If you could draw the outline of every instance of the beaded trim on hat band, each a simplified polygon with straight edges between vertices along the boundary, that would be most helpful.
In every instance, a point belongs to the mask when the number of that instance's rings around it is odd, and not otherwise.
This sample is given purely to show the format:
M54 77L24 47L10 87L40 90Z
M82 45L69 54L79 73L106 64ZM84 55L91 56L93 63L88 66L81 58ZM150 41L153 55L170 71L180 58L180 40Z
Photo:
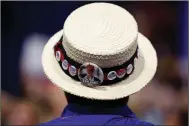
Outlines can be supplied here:
M86 74L86 70L82 68L85 68L91 66L95 68L93 70L95 74L94 75L95 77L94 82L97 81L98 85L107 85L114 84L121 81L125 79L130 75L131 75L135 68L135 63L138 58L138 45L135 52L131 58L123 64L118 66L116 66L109 68L101 68L96 65L92 63L81 64L73 60L69 57L67 55L62 43L62 36L61 38L54 48L54 54L62 70L69 76L73 79L77 81L85 82L85 80L87 80L82 78L87 78L84 73L83 76L81 73L81 70L85 71ZM88 86L92 86L97 84L94 83L92 84L85 84ZM101 77L102 76L104 77Z

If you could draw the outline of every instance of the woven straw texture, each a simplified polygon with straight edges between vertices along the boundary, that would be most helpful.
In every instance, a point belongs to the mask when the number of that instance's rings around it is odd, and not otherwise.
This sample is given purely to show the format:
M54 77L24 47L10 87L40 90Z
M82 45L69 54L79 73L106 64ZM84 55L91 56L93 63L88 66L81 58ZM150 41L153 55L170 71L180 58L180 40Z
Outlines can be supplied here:
M116 5L104 3L100 3L96 4L89 4L77 9L70 14L66 20L64 26L64 30L63 34L64 38L63 41L63 45L66 51L68 56L74 60L80 63L91 62L96 64L101 67L105 68L120 65L127 61L134 53L137 47L137 39L138 31L137 24L133 16L124 9Z

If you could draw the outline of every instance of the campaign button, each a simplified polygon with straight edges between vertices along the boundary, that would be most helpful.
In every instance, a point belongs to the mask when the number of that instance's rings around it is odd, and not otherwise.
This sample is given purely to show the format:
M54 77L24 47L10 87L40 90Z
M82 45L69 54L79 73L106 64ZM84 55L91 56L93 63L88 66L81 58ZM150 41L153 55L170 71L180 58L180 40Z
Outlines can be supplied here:
M117 71L117 77L120 78L124 77L125 73L126 75L126 70L125 69L121 69Z
M131 73L133 69L133 65L131 64L129 64L127 68L127 72L126 70L127 74L131 74Z
M109 72L107 76L108 80L114 80L117 76L115 71L110 71L112 72Z
M68 61L67 60L63 60L62 65L63 69L66 70L68 69Z
M60 51L56 51L56 57L57 61L60 61L61 57L61 52Z
M75 76L76 74L76 68L74 66L70 66L69 68L69 72L71 76Z
M101 68L95 64L91 63L87 63L83 64L79 69L78 72L78 76L80 80L84 85L89 86L96 86L100 85L103 81L104 80L104 76L103 72Z

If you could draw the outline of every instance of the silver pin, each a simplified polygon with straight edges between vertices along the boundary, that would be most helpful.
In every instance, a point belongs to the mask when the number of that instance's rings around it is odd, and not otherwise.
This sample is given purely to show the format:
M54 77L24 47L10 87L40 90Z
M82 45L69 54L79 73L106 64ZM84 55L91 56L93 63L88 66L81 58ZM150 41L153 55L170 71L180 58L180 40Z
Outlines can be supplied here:
M57 61L60 61L61 57L61 55L60 51L56 51L56 57Z
M130 74L131 73L133 69L133 65L131 64L129 64L127 68L127 74Z
M109 72L107 76L108 80L114 80L115 79L117 75L115 71L110 71L112 72Z
M62 65L63 69L66 70L68 69L68 61L67 60L63 60Z
M76 74L76 68L73 66L71 66L70 65L69 70L70 75L75 76Z

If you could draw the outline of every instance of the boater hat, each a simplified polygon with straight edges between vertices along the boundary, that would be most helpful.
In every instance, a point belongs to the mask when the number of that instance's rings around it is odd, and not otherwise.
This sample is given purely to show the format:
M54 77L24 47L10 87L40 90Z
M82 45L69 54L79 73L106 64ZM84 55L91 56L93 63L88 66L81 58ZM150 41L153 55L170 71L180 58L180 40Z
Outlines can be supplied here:
M138 26L133 16L126 10L116 5L108 3L91 3L93 4L88 4L81 7L72 12L67 18L62 29L49 39L45 47L42 56L42 62L45 73L50 80L64 91L78 96L92 99L105 100L110 100L122 98L132 94L143 88L153 77L156 71L157 65L157 59L156 52L150 41L138 31Z

